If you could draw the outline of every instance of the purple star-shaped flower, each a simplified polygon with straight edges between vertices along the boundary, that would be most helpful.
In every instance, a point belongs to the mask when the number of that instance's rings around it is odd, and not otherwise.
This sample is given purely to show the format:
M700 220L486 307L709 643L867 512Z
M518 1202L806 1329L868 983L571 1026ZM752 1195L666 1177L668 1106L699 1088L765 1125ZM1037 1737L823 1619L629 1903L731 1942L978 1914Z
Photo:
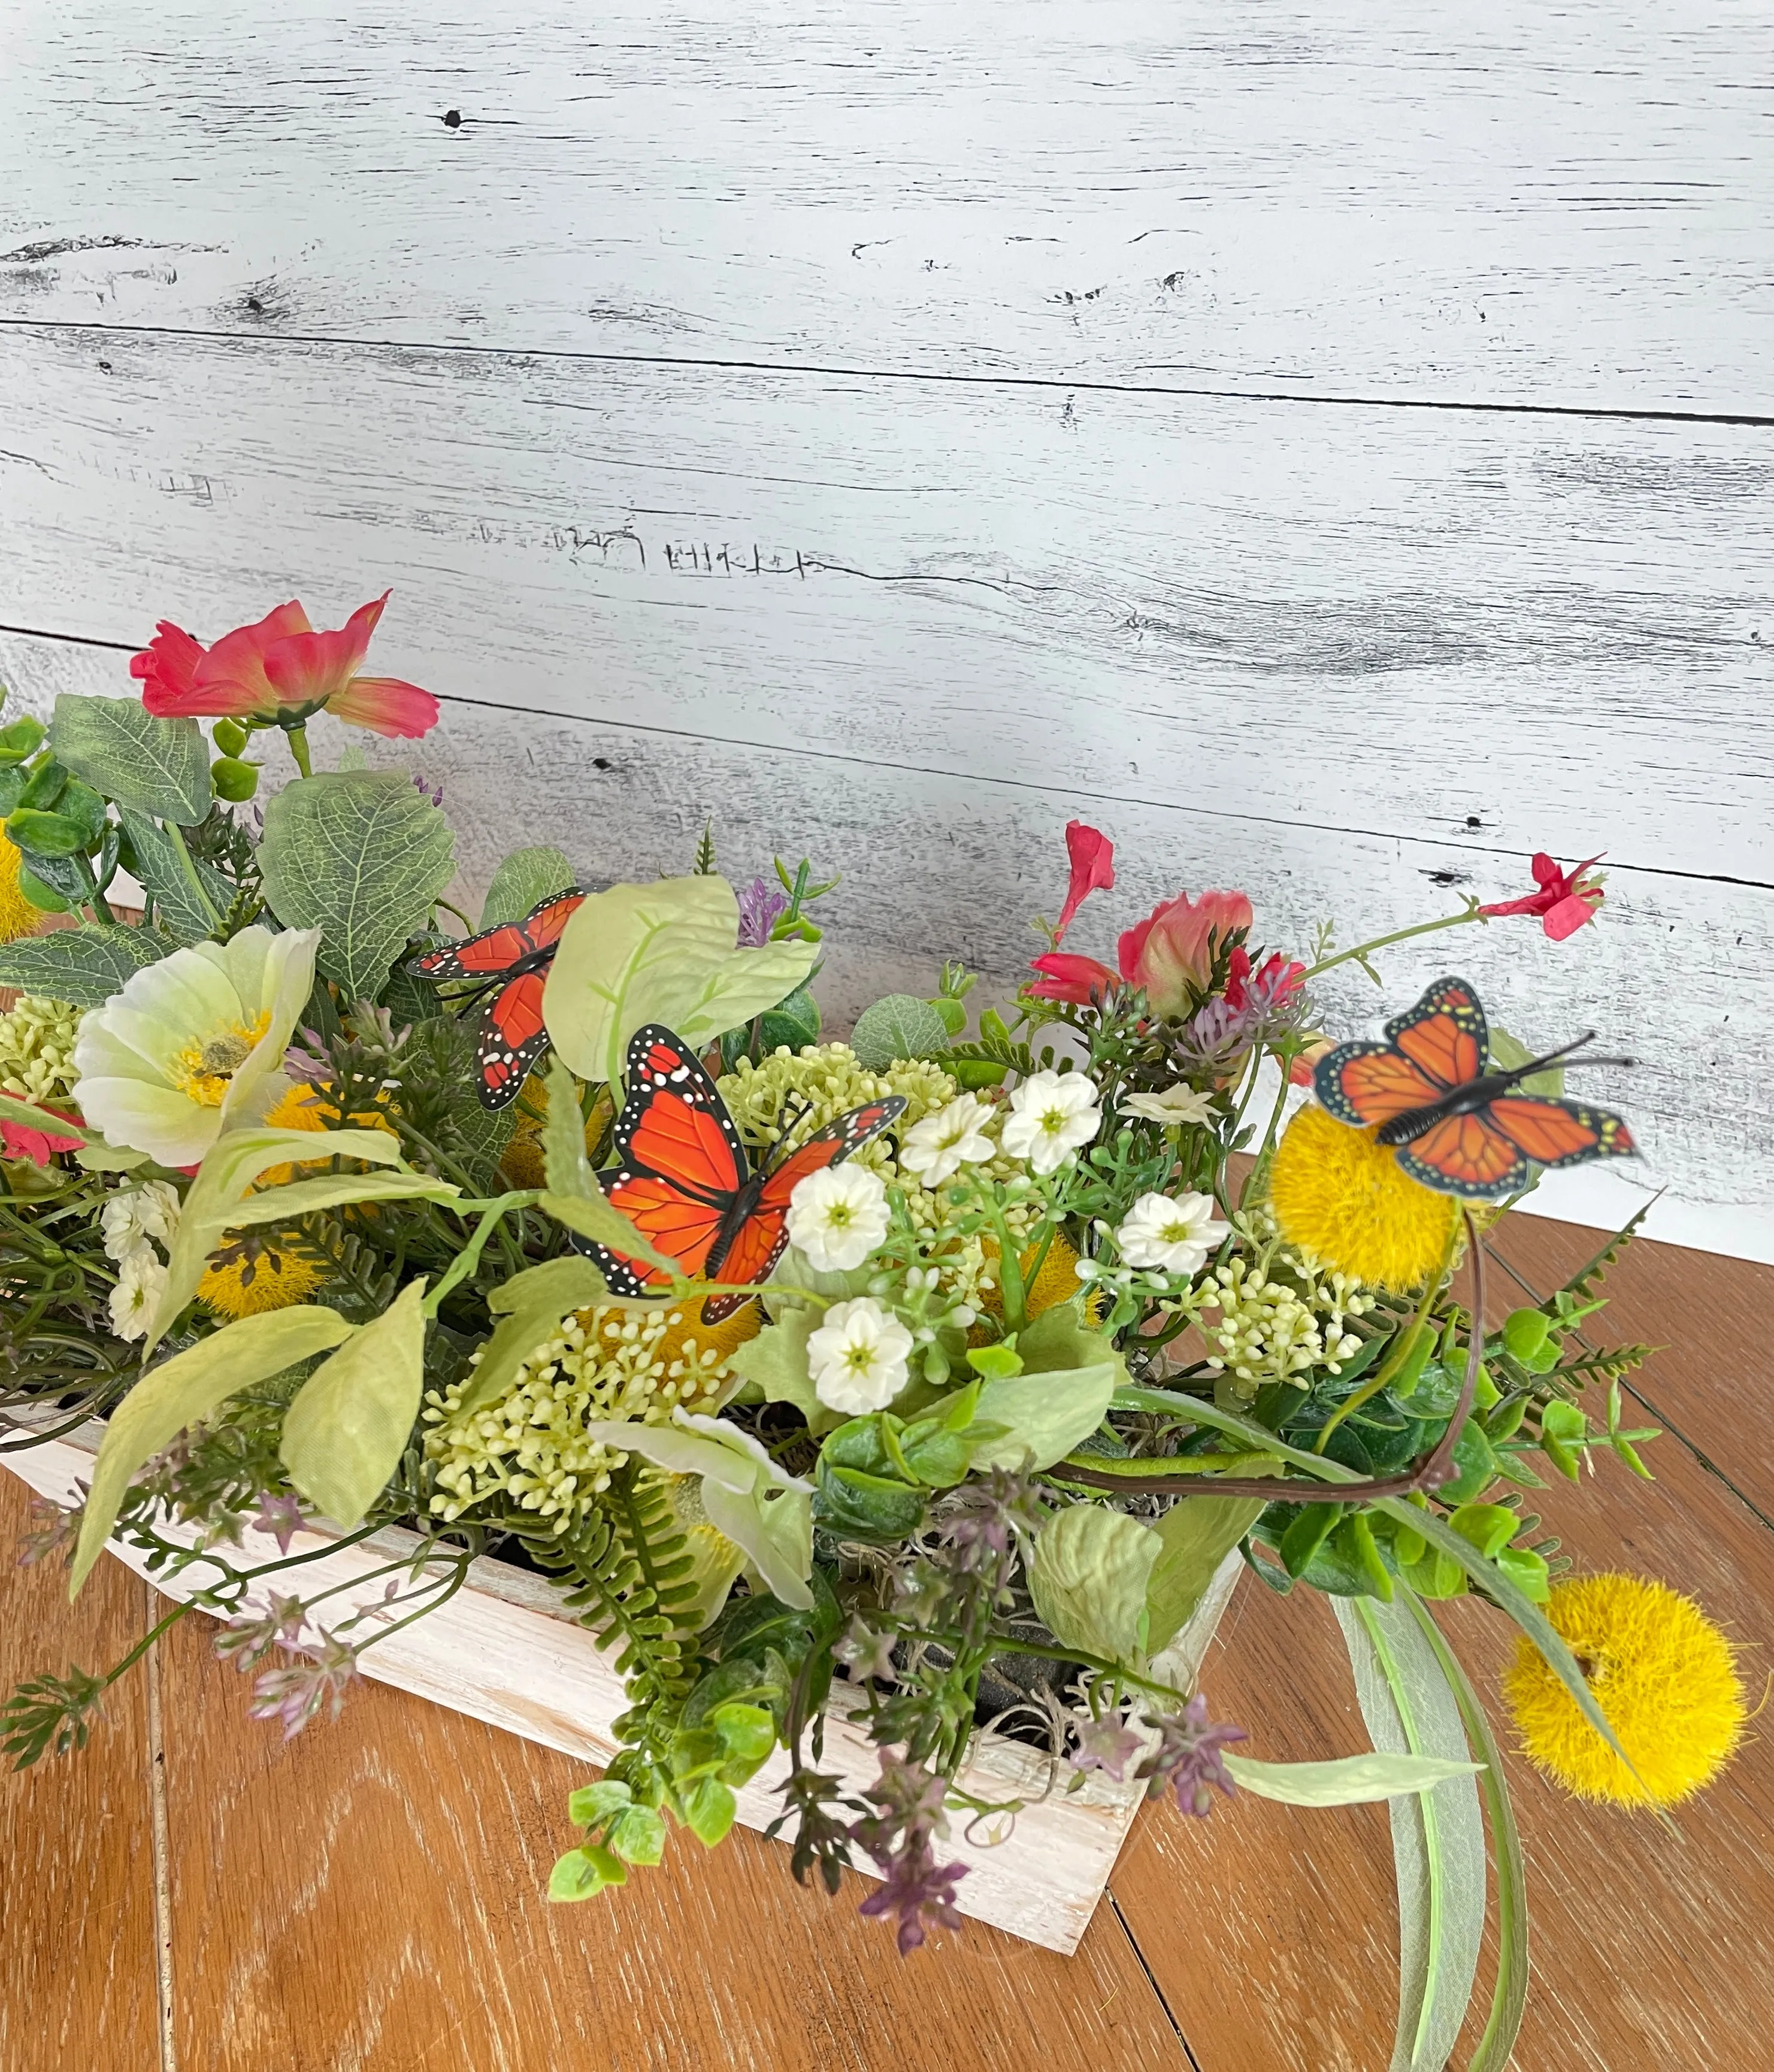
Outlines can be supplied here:
M1135 1776L1147 1782L1147 1797L1155 1799L1174 1789L1179 1809L1197 1817L1206 1818L1212 1805L1210 1784L1229 1798L1236 1796L1236 1786L1225 1769L1221 1752L1226 1745L1249 1738L1245 1730L1233 1725L1210 1723L1204 1695L1196 1692L1180 1713L1145 1716L1143 1723L1159 1733L1159 1744L1137 1768Z
M287 1555L292 1540L304 1523L299 1498L292 1494L275 1494L267 1492L261 1494L258 1511L248 1520L253 1529L275 1537L281 1555Z
M869 1917L891 1914L898 1915L896 1939L899 1952L903 1958L924 1942L928 1924L958 1930L963 1924L955 1906L955 1888L969 1868L956 1862L939 1868L926 1848L912 1848L903 1852L891 1865L882 1886L862 1903L858 1912Z
M1111 1712L1080 1728L1072 1761L1080 1771L1098 1769L1117 1782L1122 1780L1126 1764L1141 1749L1142 1737L1128 1728L1119 1713Z

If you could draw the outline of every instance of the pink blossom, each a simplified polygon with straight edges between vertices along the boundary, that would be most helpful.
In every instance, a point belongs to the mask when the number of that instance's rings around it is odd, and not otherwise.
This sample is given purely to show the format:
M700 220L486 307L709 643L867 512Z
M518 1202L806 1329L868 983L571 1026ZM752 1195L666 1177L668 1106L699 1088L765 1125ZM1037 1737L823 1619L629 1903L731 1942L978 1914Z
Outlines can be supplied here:
M1094 890L1111 890L1115 883L1113 844L1107 837L1080 820L1069 821L1064 833L1070 865L1070 878L1067 898L1052 938L1057 948L1085 898Z
M1264 1011L1286 1005L1297 997L1303 986L1307 969L1302 964L1286 959L1278 952L1271 954L1253 972L1248 952L1241 944L1233 949L1229 960L1225 996L1228 1005L1237 1011L1249 1008Z
M9 1119L0 1120L0 1140L3 1140L4 1156L9 1158L28 1158L39 1167L47 1167L52 1153L78 1149L84 1138L65 1136ZM59 1111L45 1108L44 1115L65 1122L73 1119Z
M1595 856L1563 873L1550 854L1537 852L1532 859L1531 870L1538 890L1518 899L1481 906L1477 911L1487 918L1529 915L1541 917L1544 934L1551 940L1562 942L1595 917L1605 896L1599 880L1585 881L1585 875L1600 858Z
M1034 997L1087 1005L1103 999L1120 984L1116 972L1093 958L1055 951L1033 960L1032 968L1041 976L1027 989Z
M1156 1013L1173 1018L1191 1013L1210 989L1216 957L1239 945L1254 920L1249 898L1241 892L1207 891L1194 902L1185 894L1159 906L1146 919L1120 936L1118 948L1119 972L1124 981L1142 988Z
M258 623L229 631L206 651L192 636L170 622L160 622L149 648L131 659L130 674L142 682L144 708L158 717L224 717L292 728L323 709L344 722L391 737L418 738L437 722L440 708L432 694L401 680L359 674L368 643L387 602L387 593L356 611L343 629L316 632L298 602L282 604Z

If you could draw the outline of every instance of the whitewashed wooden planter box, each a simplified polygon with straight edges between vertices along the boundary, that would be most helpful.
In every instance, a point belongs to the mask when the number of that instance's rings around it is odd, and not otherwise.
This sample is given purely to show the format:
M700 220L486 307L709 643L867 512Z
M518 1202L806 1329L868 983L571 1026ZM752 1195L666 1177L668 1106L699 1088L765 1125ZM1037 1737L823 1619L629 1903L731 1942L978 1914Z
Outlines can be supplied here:
M475 1562L467 1584L440 1610L377 1643L363 1659L367 1675L600 1767L618 1752L610 1723L626 1707L620 1680L589 1634L561 1612L554 1591L538 1577L492 1560ZM938 1856L966 1861L972 1872L957 1889L961 1912L1063 1954L1072 1953L1090 1920L1138 1806L1142 1787L1090 1772L1079 1790L1047 1790L1049 1762L1035 1749L1001 1736L981 1736L962 1784L982 1798L1027 1799L1007 1840L994 1844L969 1842L957 1832ZM66 1507L80 1501L76 1484L90 1480L97 1427L5 1457L5 1465L41 1495ZM1217 1573L1202 1605L1163 1659L1173 1680L1191 1682L1237 1581L1241 1559L1235 1551ZM878 1762L862 1729L840 1715L846 1692L837 1686L821 1766L855 1789L874 1780ZM303 1568L303 1587L348 1582L418 1544L415 1535L392 1530ZM761 1830L779 1815L788 1758L781 1750L739 1794L740 1820ZM117 1556L171 1597L187 1597L207 1579L200 1566L169 1582L146 1575L143 1556L113 1545ZM241 1550L253 1560L274 1558L276 1541L247 1529ZM381 1581L334 1601L368 1605L380 1597ZM323 1544L326 1536L303 1532L294 1544L298 1551Z

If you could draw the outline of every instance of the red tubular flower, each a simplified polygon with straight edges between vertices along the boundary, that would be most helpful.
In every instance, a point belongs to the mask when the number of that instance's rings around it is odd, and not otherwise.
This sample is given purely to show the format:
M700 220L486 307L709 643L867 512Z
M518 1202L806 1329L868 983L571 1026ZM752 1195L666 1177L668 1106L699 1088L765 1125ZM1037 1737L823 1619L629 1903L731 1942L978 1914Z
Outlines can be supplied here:
M1186 894L1159 905L1146 919L1120 936L1118 948L1119 969L1123 980L1143 988L1156 1013L1173 1017L1191 1012L1210 985L1216 952L1251 927L1254 913L1248 896L1240 892L1208 891L1192 902Z
M1089 956L1055 952L1032 960L1032 968L1042 976L1027 988L1033 997L1087 1005L1101 1000L1120 984L1115 972Z
M235 629L206 650L192 636L170 622L160 622L149 648L131 659L130 674L143 683L143 706L158 717L223 717L294 730L319 709L387 737L415 738L426 734L440 717L438 701L431 694L401 680L359 674L369 640L388 600L388 592L354 613L344 629L316 632L296 601L278 606L255 624Z
M1298 996L1303 986L1306 973L1304 964L1285 959L1279 952L1271 954L1253 972L1248 952L1241 944L1234 948L1229 959L1225 998L1229 1007L1239 1011L1253 1005L1266 1009L1284 1005Z
M1520 898L1480 906L1478 912L1489 918L1531 914L1541 918L1545 935L1554 941L1563 941L1593 918L1605 897L1599 880L1585 882L1585 875L1600 858L1597 856L1573 866L1568 873L1562 871L1552 856L1541 852L1533 855L1531 868L1538 890Z
M1069 822L1064 832L1071 867L1068 895L1052 939L1056 946L1060 942L1085 898L1093 890L1112 889L1115 882L1113 843L1107 837L1080 820Z

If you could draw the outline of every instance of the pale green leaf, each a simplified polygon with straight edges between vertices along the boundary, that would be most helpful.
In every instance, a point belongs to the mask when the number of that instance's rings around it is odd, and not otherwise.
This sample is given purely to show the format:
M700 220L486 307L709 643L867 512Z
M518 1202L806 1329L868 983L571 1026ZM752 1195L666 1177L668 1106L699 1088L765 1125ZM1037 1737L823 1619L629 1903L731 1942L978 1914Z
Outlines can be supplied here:
M37 997L56 999L79 1007L98 1006L117 993L136 972L168 955L175 945L169 939L147 928L84 925L38 937L21 939L0 946L0 984Z
M521 849L506 857L496 870L484 902L480 924L481 929L525 919L541 902L575 886L576 875L570 861L558 849L546 846Z
M401 1165L398 1139L381 1130L313 1132L256 1127L224 1132L204 1159L187 1198L169 1256L167 1277L146 1340L150 1350L196 1293L211 1255L241 1219L236 1214L247 1190L261 1174L278 1166L343 1157L382 1166Z
M425 1325L422 1308L423 1277L408 1282L386 1311L362 1327L310 1377L288 1407L282 1427L279 1455L294 1486L325 1515L348 1531L359 1523L400 1463L422 1403Z
M603 1280L591 1260L575 1252L517 1274L491 1294L488 1305L500 1318L482 1347L480 1361L462 1390L456 1416L466 1416L507 1394L524 1362L556 1332L566 1315L609 1299Z
M155 820L129 808L120 810L120 820L134 850L136 876L153 901L156 916L182 945L207 940L216 933L235 897L233 888L209 865L194 858Z
M190 1424L205 1416L233 1394L341 1342L352 1327L331 1309L303 1305L249 1317L225 1327L147 1371L112 1414L94 1464L91 1492L84 1507L70 1591L76 1592L105 1544L129 1483L140 1469Z
M1149 1581L1150 1646L1154 1655L1165 1648L1187 1623L1206 1593L1227 1553L1245 1537L1265 1507L1260 1499L1204 1496L1175 1503L1155 1527L1161 1546Z
M1109 1338L1090 1326L1084 1314L1081 1301L1075 1297L1043 1310L1019 1334L1015 1346L1027 1374L1048 1373L1094 1367L1107 1361L1117 1366L1122 1377L1117 1386L1126 1385L1126 1363Z
M813 1437L821 1436L846 1421L847 1413L833 1410L818 1400L812 1378L807 1347L809 1338L823 1320L820 1313L810 1308L787 1309L779 1322L766 1326L756 1336L739 1346L728 1358L729 1370L752 1386L764 1401L786 1401L801 1412Z
M1089 1367L990 1379L982 1385L975 1413L978 1423L1006 1428L1004 1435L985 1441L969 1456L974 1471L992 1468L1042 1470L1060 1461L1101 1424L1126 1371L1118 1358Z
M817 958L818 945L796 940L738 949L738 906L731 886L719 876L704 875L615 887L587 896L568 923L556 952L545 992L544 1013L554 1050L582 1079L621 1087L628 1040L644 1025L662 1024L694 1049L778 1004L807 977Z
M874 1003L856 1022L850 1045L865 1068L879 1072L896 1060L909 1060L935 1057L949 1048L949 1034L942 1016L928 1001L911 995L890 995Z
M1389 1605L1369 1598L1332 1600L1348 1646L1361 1710L1376 1749L1382 1754L1438 1758L1461 1766L1467 1773L1389 1803L1400 1920L1400 2006L1390 2072L1441 2072L1453 2049L1471 2000L1484 1922L1487 1876L1484 1826L1463 1721L1445 1673L1402 1595Z
M1488 1029L1491 1058L1497 1067L1504 1071L1516 1070L1532 1062L1536 1054L1494 1022ZM1563 1066L1552 1067L1519 1082L1521 1092L1557 1100L1563 1096L1566 1080Z
M1156 1533L1126 1514L1092 1504L1076 1503L1052 1515L1037 1536L1027 1579L1037 1614L1060 1644L1127 1664L1142 1659L1148 1651L1146 1610L1148 1583L1160 1547ZM986 1392L982 1392L978 1410L985 1413Z
M96 790L123 806L186 826L196 825L207 816L212 796L208 749L201 729L195 719L155 717L138 700L84 697L64 693L56 698L48 738L57 758Z
M99 1135L76 1122L51 1115L43 1107L0 1092L0 1119L60 1137L77 1139L82 1143L109 1153L110 1149ZM133 1160L145 1154L129 1153Z
M1372 1803L1421 1793L1452 1778L1472 1777L1480 1766L1471 1762L1374 1751L1348 1758L1294 1763L1266 1762L1225 1752L1221 1757L1229 1776L1239 1786L1260 1796L1298 1807L1319 1807Z
M544 1211L577 1233L628 1258L652 1264L676 1279L682 1276L679 1263L658 1250L607 1200L587 1157L578 1087L567 1067L558 1057L552 1062L548 1079L548 1110L541 1134L547 1189L538 1202Z
M399 773L364 771L323 774L290 784L268 803L259 857L266 898L286 926L317 927L323 935L316 963L321 973L340 985L348 1001L377 997L397 954L426 923L454 873L449 821Z
M224 1227L226 1231L271 1224L288 1224L311 1214L348 1206L411 1199L447 1202L460 1195L460 1187L423 1174L405 1172L329 1174L251 1193L228 1213Z

